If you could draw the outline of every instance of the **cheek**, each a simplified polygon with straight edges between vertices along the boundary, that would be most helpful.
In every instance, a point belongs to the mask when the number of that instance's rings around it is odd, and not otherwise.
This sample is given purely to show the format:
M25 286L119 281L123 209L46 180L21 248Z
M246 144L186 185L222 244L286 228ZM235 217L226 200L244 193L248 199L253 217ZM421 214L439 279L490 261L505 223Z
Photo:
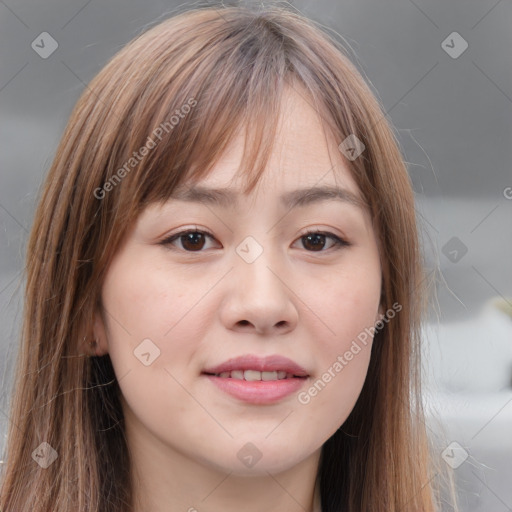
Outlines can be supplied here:
M119 375L135 368L140 369L141 363L152 361L148 368L155 369L165 366L173 369L186 368L195 351L194 340L200 340L201 325L208 313L201 309L201 321L197 318L198 302L204 292L202 289L186 289L188 279L176 272L172 275L150 262L141 261L134 257L126 257L121 260L114 261L109 269L102 291L103 304L106 311L108 347L114 366L119 369Z
M311 296L311 308L322 321L316 333L312 332L311 337L318 340L315 352L318 364L318 371L311 383L299 399L302 404L309 404L317 410L320 416L327 418L331 428L335 429L345 421L356 402L365 381L371 354L373 331L379 306L381 275L380 265L374 253L367 257L353 258L337 271L333 272L329 281L324 282L320 292ZM320 329L323 334L318 336Z
M206 285L190 286L190 278L176 272L172 274L155 266L126 257L122 260L114 261L110 267L102 291L103 304L106 311L108 349L124 400L136 417L146 423L148 428L174 425L188 407L194 405L186 391L195 376L195 358L206 326L211 320L203 304L197 303L207 290ZM210 313L215 314L213 306Z
M319 318L323 320L326 328L324 338L326 351L332 356L333 352L343 352L349 349L351 342L375 324L379 306L381 289L380 285L381 281L380 266L373 257L370 261L360 260L347 265L332 273L330 279L314 297L314 304L311 309L315 310Z

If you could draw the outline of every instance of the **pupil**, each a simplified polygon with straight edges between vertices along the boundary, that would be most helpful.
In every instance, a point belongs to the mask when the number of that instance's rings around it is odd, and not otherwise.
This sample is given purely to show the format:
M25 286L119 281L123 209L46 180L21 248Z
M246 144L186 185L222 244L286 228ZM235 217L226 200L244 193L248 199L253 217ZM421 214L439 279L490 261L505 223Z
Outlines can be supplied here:
M324 235L320 234L315 234L311 235L308 235L305 237L308 242L308 243L313 239L317 242L319 241L319 237L324 237ZM313 248L320 248L320 250L323 246L323 244L313 243Z
M184 246L190 242L192 244L191 248L193 249L197 249L202 247L202 246L201 242L198 247L197 242L197 237L201 238L204 234L196 232L194 233L188 233L185 237L185 242ZM204 240L199 240L202 241L204 242Z

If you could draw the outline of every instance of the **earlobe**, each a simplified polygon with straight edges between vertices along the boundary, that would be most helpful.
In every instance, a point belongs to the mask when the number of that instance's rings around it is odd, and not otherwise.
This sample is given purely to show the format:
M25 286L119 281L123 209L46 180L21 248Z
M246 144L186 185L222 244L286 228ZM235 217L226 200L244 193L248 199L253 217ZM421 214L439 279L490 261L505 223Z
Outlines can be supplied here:
M376 315L374 324L376 325L377 324L385 318L384 309L382 305L382 303L379 307L378 311Z
M108 347L105 323L99 305L94 313L93 330L93 339L91 340L90 349L93 355L98 356L102 356L108 354Z

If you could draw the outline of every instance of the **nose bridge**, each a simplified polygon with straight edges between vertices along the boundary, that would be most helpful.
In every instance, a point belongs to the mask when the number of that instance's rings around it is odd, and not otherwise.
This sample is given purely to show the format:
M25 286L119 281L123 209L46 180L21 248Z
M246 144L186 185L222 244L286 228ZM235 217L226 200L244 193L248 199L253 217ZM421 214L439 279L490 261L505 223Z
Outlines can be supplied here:
M278 247L272 247L270 241L271 237L264 235L257 235L258 239L254 236L248 235L235 249L236 254L235 263L237 277L242 285L252 287L254 293L270 292L269 300L279 294L279 290L283 285L276 275L275 275L282 266L278 260Z
M222 317L227 326L237 329L241 328L246 329L249 323L260 333L269 332L277 328L284 332L294 327L297 321L298 314L293 303L292 293L285 284L287 279L282 273L283 266L279 258L279 248L271 246L270 237L265 235L246 236L236 247L233 262L234 268L231 274L235 282L229 289L229 293L223 306Z

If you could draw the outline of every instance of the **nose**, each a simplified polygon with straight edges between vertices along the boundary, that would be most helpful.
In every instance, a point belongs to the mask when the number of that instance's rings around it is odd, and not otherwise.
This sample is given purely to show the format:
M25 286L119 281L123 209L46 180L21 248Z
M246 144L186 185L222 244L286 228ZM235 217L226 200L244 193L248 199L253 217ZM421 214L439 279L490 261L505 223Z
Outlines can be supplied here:
M293 290L293 284L289 273L285 274L275 259L271 260L269 252L265 250L255 261L249 263L236 254L234 258L234 268L229 274L229 282L221 309L221 319L226 328L242 332L251 332L264 335L282 335L295 329L298 319L298 312L295 306L297 298Z

